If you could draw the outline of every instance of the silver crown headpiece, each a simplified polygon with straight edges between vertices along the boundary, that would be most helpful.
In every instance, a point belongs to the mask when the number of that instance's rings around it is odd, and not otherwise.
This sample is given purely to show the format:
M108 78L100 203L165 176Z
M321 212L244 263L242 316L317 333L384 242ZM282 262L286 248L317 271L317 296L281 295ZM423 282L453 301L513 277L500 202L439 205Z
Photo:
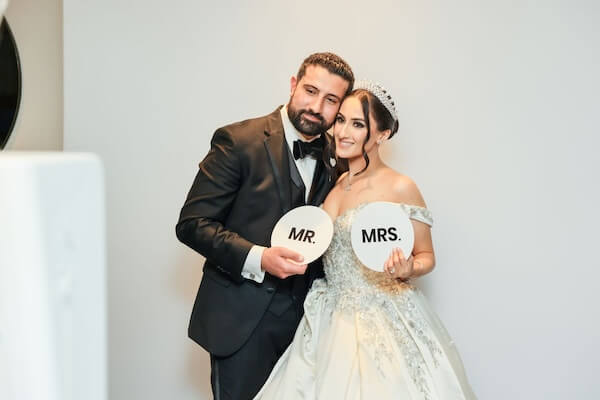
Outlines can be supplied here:
M385 107L390 113L394 120L397 122L398 118L394 102L391 96L383 86L379 84L364 80L360 80L355 82L353 89L363 89L368 91L378 98Z

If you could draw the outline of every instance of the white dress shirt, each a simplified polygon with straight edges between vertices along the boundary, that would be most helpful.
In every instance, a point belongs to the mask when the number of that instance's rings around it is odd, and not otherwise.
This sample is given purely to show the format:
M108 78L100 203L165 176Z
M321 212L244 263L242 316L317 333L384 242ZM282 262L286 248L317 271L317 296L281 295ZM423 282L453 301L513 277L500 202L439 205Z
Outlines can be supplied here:
M265 271L261 267L262 256L265 246L254 245L249 252L243 266L241 274L244 278L253 280L259 283L263 283ZM313 177L316 166L317 160L311 157L305 157L294 161L302 179L305 187L305 201L307 201L311 190ZM293 154L293 144L295 140L309 141L304 138L296 129L293 125L288 116L287 109L287 105L281 108L280 112L284 130L285 138L291 153ZM317 139L317 136L310 141Z

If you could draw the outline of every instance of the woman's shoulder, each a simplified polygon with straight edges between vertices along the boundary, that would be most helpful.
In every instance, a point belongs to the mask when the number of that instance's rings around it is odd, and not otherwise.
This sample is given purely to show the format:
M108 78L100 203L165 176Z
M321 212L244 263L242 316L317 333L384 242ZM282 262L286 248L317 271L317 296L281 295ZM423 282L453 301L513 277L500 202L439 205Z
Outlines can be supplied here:
M386 168L382 175L382 179L384 182L385 186L390 188L390 196L392 197L392 201L395 202L425 207L425 203L418 187L414 180L408 176L400 173L390 168Z

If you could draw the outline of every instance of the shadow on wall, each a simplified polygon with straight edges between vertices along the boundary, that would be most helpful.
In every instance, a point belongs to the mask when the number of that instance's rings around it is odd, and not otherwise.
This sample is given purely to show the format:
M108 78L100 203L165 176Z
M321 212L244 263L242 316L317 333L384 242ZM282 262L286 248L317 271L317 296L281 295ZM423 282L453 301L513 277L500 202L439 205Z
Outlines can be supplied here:
M202 276L202 267L204 263L204 257L201 256L183 245L179 244L173 267L169 269L173 271L172 278L172 287L178 298L180 298L184 304L184 308L191 312ZM210 383L210 361L209 354L196 343L187 337L187 325L181 327L181 339L187 341L186 352L186 365L184 366L186 373L186 378L191 386L198 392L200 398L212 398L212 393Z

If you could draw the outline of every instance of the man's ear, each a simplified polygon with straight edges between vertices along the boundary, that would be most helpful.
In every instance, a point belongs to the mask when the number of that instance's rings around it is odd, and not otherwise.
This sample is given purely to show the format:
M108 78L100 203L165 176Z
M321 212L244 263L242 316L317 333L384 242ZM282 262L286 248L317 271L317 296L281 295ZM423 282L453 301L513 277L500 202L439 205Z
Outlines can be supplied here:
M290 97L292 96L296 89L297 84L297 80L296 76L292 76L290 79Z

